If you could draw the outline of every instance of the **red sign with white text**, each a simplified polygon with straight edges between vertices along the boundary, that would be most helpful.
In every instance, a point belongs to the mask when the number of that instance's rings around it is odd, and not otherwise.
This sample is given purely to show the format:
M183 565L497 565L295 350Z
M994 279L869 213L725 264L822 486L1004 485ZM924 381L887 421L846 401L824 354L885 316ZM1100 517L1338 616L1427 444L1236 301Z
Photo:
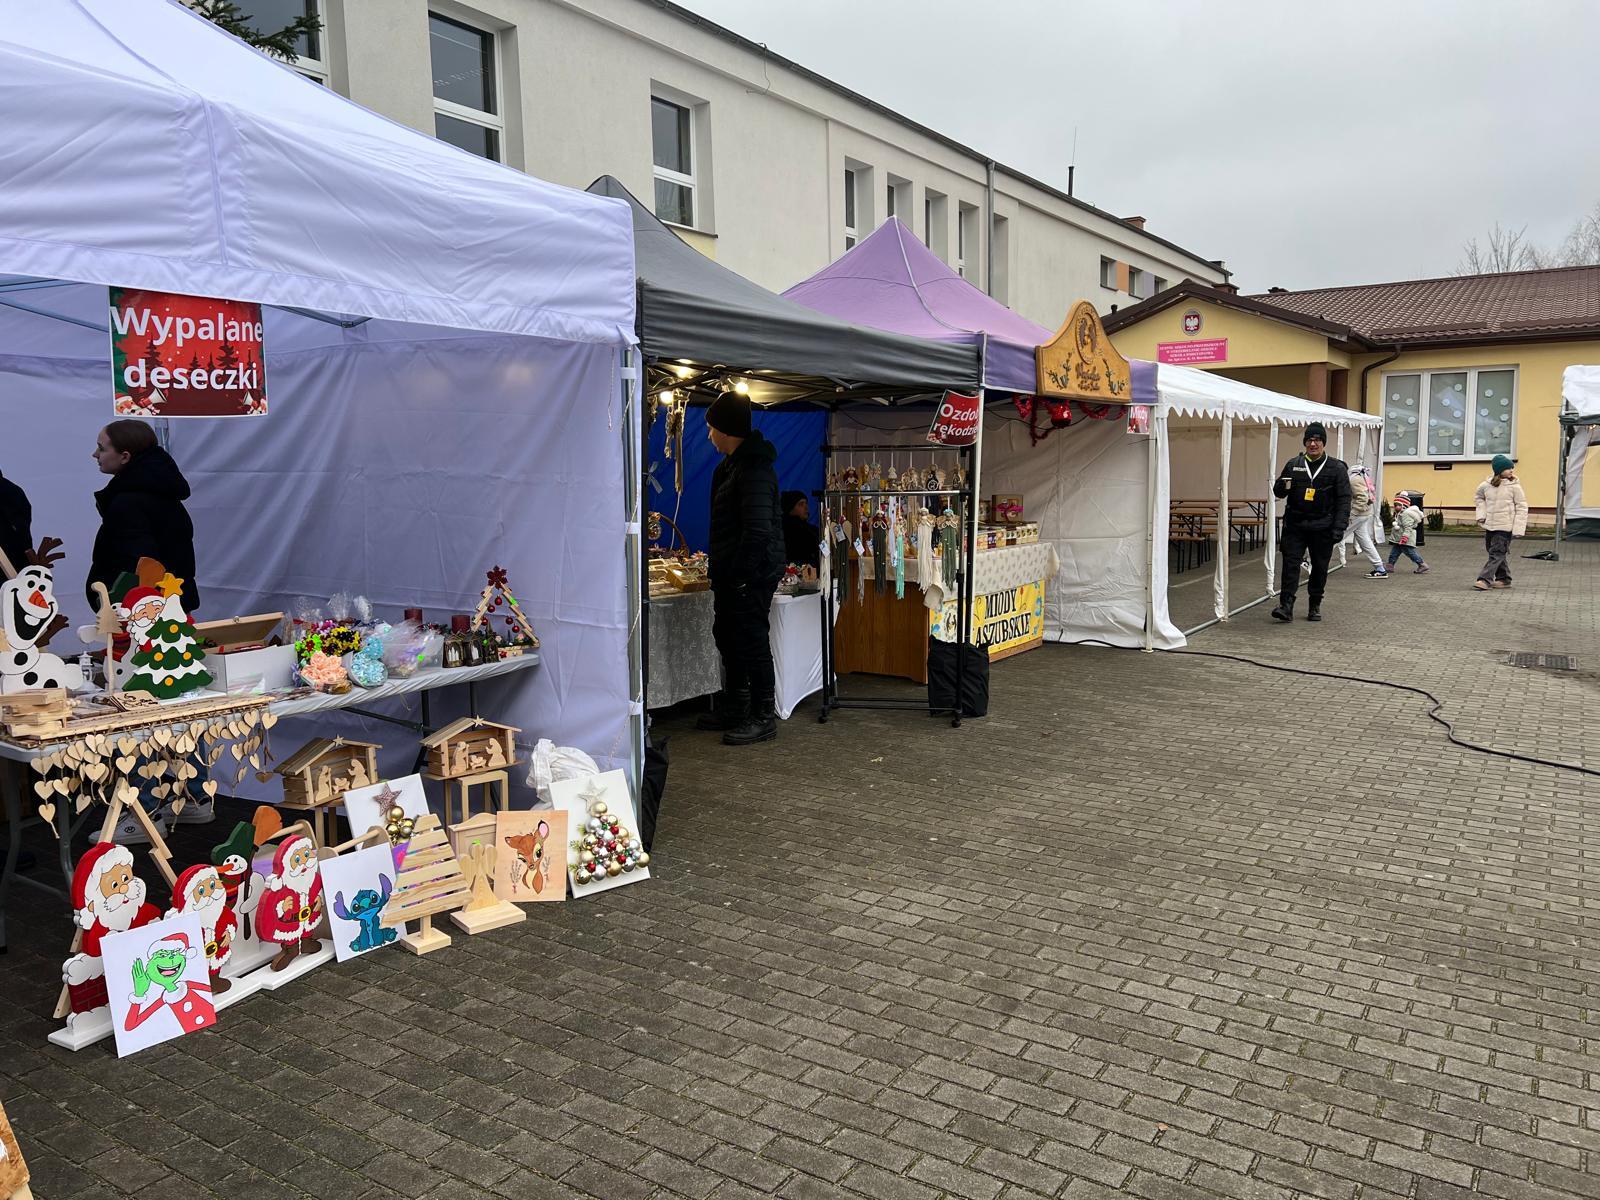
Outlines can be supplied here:
M1219 338L1180 342L1158 342L1158 361L1162 363L1184 365L1227 362L1228 352L1228 338Z
M113 288L109 291L115 413L123 417L222 417L267 415L267 398L264 374L262 318L259 303L203 298L144 290Z
M979 396L947 392L942 399L936 416L927 434L927 440L931 443L953 447L970 446L976 442L981 411L981 401Z

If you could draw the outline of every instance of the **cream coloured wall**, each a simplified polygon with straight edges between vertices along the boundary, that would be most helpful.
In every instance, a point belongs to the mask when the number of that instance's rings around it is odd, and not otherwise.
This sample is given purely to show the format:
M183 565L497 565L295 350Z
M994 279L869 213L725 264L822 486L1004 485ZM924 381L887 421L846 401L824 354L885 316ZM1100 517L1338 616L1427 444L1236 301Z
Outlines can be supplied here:
M1328 337L1273 320L1203 301L1185 301L1173 305L1112 335L1113 344L1127 357L1158 361L1158 344L1168 342L1182 343L1228 338L1227 357L1225 362L1193 365L1228 373L1239 368L1272 367L1288 364L1326 363L1333 367L1349 367L1350 355L1330 345ZM1201 313L1202 329L1192 337L1183 333L1183 315L1192 309ZM1304 385L1292 395L1305 396Z
M1373 370L1368 380L1363 411L1381 412L1381 379L1387 373L1474 367L1513 366L1518 369L1513 456L1518 459L1518 472L1531 507L1553 511L1557 479L1558 425L1562 374L1566 366L1600 361L1600 340L1532 343L1408 351L1395 361ZM1384 464L1385 489L1392 493L1406 488L1425 491L1428 504L1461 509L1471 508L1476 487L1489 473L1488 461L1454 462L1446 469L1436 470L1433 464L1389 461ZM1354 398L1360 369L1387 355L1358 356L1351 374L1351 391Z
M857 229L862 236L885 219L887 175L910 181L907 225L924 238L923 199L930 188L948 198L934 243L953 264L961 205L977 208L976 236L967 253L967 277L982 288L986 275L985 162L979 158L642 0L323 0L330 30L330 82L359 102L415 128L432 132L433 112L426 17L429 9L497 31L500 38L508 163L555 182L582 188L599 174L612 173L649 205L653 197L649 97L657 86L699 103L700 232L714 239L717 261L778 291L809 275L843 253L843 172L847 161L866 165L872 177ZM1103 253L1175 282L1188 277L1222 283L1221 270L1001 171L996 178L996 213L1011 218L1004 273L1011 306L1053 329L1074 299L1089 298L1103 308L1129 298L1100 290L1097 265Z

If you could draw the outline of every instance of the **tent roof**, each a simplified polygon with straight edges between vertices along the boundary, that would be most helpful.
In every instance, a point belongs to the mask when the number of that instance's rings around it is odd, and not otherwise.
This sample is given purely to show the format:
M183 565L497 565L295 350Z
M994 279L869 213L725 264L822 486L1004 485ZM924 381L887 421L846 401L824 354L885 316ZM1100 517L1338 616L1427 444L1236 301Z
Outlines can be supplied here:
M742 374L764 370L778 376L913 392L978 386L978 347L974 344L954 345L884 332L839 320L775 294L706 257L681 239L611 176L601 176L588 191L625 200L632 208L639 291L638 338L647 357L733 368Z
M968 344L987 334L983 384L988 388L1031 393L1036 389L1035 346L1049 342L1053 332L1025 318L984 293L943 262L898 219L892 217L847 253L782 295L831 316L917 337Z
M8 7L0 35L0 179L0 274L222 297L410 323L591 342L631 339L634 297L631 228L623 206L541 181L466 153L370 112L250 48L172 0L34 0Z
M1157 365L1157 386L1162 408L1171 416L1218 419L1227 416L1243 420L1262 422L1276 421L1293 425L1318 420L1326 426L1379 427L1383 423L1381 417L1313 402L1273 392L1205 370L1162 363Z
M1574 365L1566 367L1563 374L1561 420L1570 424L1600 423L1600 365Z

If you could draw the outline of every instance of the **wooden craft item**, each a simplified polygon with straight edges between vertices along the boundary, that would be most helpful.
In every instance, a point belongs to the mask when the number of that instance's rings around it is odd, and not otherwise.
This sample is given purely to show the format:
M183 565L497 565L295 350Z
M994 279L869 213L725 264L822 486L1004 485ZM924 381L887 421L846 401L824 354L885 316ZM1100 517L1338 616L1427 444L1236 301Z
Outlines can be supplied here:
M450 936L432 925L432 917L461 908L471 899L470 890L437 817L430 813L417 819L405 858L400 868L395 889L380 921L384 926L402 928L410 921L420 922L416 933L403 933L401 942L416 954L425 954L449 945Z
M451 839L471 896L461 910L451 914L451 921L470 935L520 922L526 918L525 912L516 905L498 898L494 891L497 822L494 814L484 813L468 819L451 827Z
M31 1192L29 1185L30 1174L5 1109L0 1105L0 1200L30 1200Z

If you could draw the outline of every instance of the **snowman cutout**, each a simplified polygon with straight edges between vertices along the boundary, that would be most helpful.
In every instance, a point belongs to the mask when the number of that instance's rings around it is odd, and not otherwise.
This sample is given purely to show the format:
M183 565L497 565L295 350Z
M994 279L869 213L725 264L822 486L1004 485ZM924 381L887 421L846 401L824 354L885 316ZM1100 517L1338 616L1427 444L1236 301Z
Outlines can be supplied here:
M8 694L43 688L61 687L70 690L83 686L81 669L39 648L48 643L61 610L53 594L52 564L61 557L52 552L59 543L47 538L32 556L37 560L0 585L0 693Z

